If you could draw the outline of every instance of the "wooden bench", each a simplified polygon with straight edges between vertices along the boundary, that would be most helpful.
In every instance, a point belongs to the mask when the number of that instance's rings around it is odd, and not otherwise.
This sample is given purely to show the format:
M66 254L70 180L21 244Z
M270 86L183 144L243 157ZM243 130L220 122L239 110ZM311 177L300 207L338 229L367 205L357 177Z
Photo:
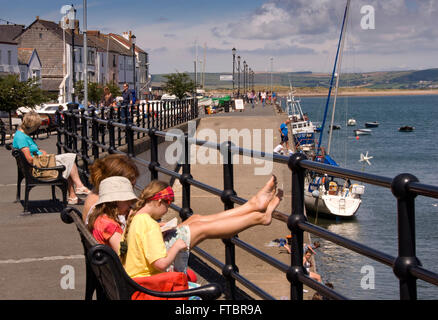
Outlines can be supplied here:
M32 173L33 169L36 167L29 163L21 150L13 148L10 143L6 145L7 150L12 150L12 156L16 159L17 167L17 185L16 202L20 202L21 198L21 184L23 179L25 179L25 190L24 211L28 211L29 193L32 188L43 185L47 186L51 186L52 190L52 200L56 201L55 187L61 188L62 193L64 207L67 205L67 197L68 181L62 176L62 172L66 169L63 165L54 167L46 168L37 168L40 170L58 170L58 176L54 179L47 180L34 177Z
M80 235L84 251L86 267L86 281L85 300L92 300L94 291L96 291L96 296L97 300L131 300L132 295L136 292L141 292L151 296L165 298L179 298L183 297L196 296L200 297L204 300L213 300L218 298L221 294L221 288L218 284L214 283L192 289L179 291L165 292L149 290L135 282L126 272L119 258L112 248L106 245L99 244L88 230L83 221L81 212L76 209L71 207L66 207L61 213L61 218L64 223L70 224L74 222Z

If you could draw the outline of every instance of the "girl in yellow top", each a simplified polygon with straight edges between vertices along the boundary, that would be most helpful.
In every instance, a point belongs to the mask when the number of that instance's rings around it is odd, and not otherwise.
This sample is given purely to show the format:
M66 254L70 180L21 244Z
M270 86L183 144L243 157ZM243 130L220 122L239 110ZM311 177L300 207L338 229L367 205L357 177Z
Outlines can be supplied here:
M170 271L184 272L187 267L189 250L205 239L219 238L229 238L244 230L256 225L269 225L272 220L272 214L279 204L282 196L282 190L277 190L276 179L273 175L263 188L244 205L219 213L207 216L193 215L169 232L162 234L158 221L167 211L174 198L173 192L167 183L156 180L152 181L143 191L138 201L128 219L120 247L120 257L127 273L131 278L150 276L161 272Z

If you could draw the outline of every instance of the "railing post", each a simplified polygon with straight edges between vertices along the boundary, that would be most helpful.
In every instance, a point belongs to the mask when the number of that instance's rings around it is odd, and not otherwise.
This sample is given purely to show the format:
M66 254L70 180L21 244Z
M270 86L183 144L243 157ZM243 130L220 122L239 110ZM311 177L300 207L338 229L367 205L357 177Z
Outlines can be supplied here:
M410 182L418 182L418 180L414 175L404 173L399 175L394 178L391 184L391 188L392 192L397 199L397 211L398 233L398 255L393 268L395 275L399 278L400 288L400 300L417 300L417 289L416 278L410 274L410 267L421 265L421 263L416 256L415 216L415 199L416 195L410 192L408 188Z
M159 166L158 157L158 138L156 134L157 129L155 128L151 128L148 133L150 138L150 150L151 160L149 165L149 169L151 174L151 180L155 180L158 179L158 172L155 168Z
M190 150L188 140L188 134L184 134L184 157L182 167L182 174L180 180L182 187L182 208L180 212L180 216L183 221L190 217L193 213L193 210L191 208L191 204L190 200L191 194L190 189L190 185L186 180L192 178L191 172L190 159Z
M57 111L56 109L55 115L55 119L58 119L57 128L56 126L57 134L57 153L60 154L61 152L61 147L62 143L61 134L65 128L65 121L62 121L61 118L61 114L58 109ZM61 128L62 125L62 130Z
M86 119L85 118L85 109L81 109L80 111L81 123L81 148L82 158L84 159L88 159L88 145L87 141L88 135L88 124ZM87 167L86 170L88 169Z
M131 158L135 156L134 147L134 132L132 128L132 125L129 121L126 125L125 130L126 139L127 147L127 155Z
M122 117L121 119L122 111L123 106L119 106L121 107L118 107L117 112L117 121L120 123L122 123ZM118 146L121 146L121 128L119 127L117 128L118 136Z
M116 151L115 142L115 129L113 124L114 120L114 110L111 106L110 108L109 114L109 118L107 124L107 125L109 136L109 148L108 152L110 153L114 153L115 149Z
M307 159L305 155L301 153L294 153L289 159L288 165L292 173L292 198L291 196L292 203L292 214L289 216L287 224L292 233L291 262L291 266L287 273L287 277L291 285L291 300L303 300L303 284L298 278L299 275L304 273L303 262L303 231L299 228L298 224L307 220L304 214L304 185L305 169L300 167L299 162Z
M232 158L233 156L231 151L232 143L228 141L221 144L222 161L224 161L223 168L224 187L221 199L224 204L224 209L227 210L234 208L234 203L230 200L230 196L236 195L234 188L234 180ZM224 239L222 240L225 245L225 265L222 271L227 283L227 289L226 291L227 299L231 300L235 300L236 296L236 281L232 276L232 272L239 272L235 262L235 246L230 239Z
M93 108L92 112L91 110L92 116L92 152L94 159L95 160L99 158L99 149L97 145L99 141L98 142L99 134L99 124L96 120L96 115Z

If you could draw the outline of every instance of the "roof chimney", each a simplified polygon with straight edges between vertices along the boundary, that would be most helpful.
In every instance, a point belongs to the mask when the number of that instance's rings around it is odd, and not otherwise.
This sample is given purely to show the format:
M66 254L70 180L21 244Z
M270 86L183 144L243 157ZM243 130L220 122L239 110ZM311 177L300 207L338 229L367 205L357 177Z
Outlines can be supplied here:
M39 20L39 16L36 16L36 20Z

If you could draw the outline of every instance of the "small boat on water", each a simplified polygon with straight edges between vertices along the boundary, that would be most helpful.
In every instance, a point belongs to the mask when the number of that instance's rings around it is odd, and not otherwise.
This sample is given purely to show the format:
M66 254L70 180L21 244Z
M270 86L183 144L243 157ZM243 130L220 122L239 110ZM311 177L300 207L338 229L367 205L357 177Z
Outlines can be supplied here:
M374 122L367 122L365 123L365 127L370 128L374 127L378 127L379 125L380 124L376 121Z
M354 130L354 132L355 136L364 135L371 135L372 131L371 129L358 129Z
M402 132L412 132L415 128L416 127L408 126L403 126L399 128L399 131Z
M347 126L355 126L357 123L355 119L348 119L347 124Z
M330 127L332 127L332 130L340 130L341 128L341 126L339 125L334 124Z

